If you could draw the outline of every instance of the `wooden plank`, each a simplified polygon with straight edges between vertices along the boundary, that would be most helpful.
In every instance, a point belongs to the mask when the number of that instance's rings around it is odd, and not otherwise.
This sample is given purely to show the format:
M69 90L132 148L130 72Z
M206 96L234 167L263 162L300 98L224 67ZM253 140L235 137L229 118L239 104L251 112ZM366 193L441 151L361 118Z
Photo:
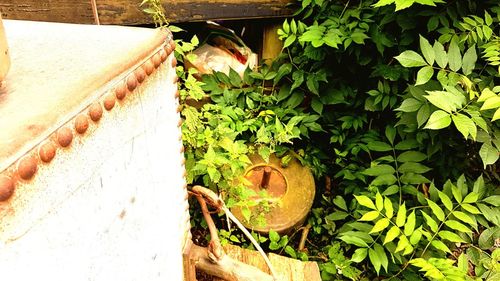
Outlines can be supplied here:
M94 22L90 0L38 0L25 0L21 1L17 0L0 0L0 11L4 19L11 19L30 20L55 22L78 23L84 23L89 24Z
M316 262L305 262L270 253L269 258L274 267L277 272L277 281L321 281L321 278L318 266ZM249 250L231 245L226 245L224 248L226 254L235 259L260 269L264 272L269 273L270 272L261 255L256 251ZM214 278L213 281L225 281L221 279Z
M290 15L292 10L285 6L293 0L167 0L163 0L163 5L165 9L167 18L172 22L185 22L211 20L219 20L280 17ZM91 0L27 0L23 1L13 0L0 0L0 10L5 19L15 19L77 23L94 23L91 5ZM142 12L140 5L141 0L96 0L99 17L101 24L135 25L152 23L151 17Z

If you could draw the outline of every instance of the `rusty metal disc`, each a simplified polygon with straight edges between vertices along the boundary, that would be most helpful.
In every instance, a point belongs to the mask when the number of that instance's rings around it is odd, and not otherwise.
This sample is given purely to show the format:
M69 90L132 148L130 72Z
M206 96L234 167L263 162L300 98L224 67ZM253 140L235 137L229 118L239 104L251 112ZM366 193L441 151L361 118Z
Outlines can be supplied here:
M313 176L309 168L302 166L298 161L294 159L289 163L287 167L282 167L280 159L272 154L267 164L259 155L253 155L249 157L253 164L245 171L245 178L251 183L250 187L257 192L263 190L267 191L267 198L262 198L258 195L251 200L267 200L273 203L269 212L264 213L266 225L258 225L256 220L252 219L248 221L244 218L239 208L233 208L232 211L239 220L248 228L260 232L266 233L272 230L282 233L286 233L293 228L303 223L312 206L315 193L315 185ZM251 208L252 216L259 211L255 208Z

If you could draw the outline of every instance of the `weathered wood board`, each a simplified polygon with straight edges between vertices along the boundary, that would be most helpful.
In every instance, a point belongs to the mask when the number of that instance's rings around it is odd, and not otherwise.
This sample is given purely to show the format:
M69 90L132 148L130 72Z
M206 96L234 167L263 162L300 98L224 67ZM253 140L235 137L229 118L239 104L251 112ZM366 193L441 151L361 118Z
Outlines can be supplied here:
M319 269L316 262L305 262L270 253L268 256L276 271L278 281L321 281ZM224 248L226 254L233 258L242 262L260 269L264 272L270 274L270 271L261 255L256 251L249 250L227 244ZM221 279L214 278L214 281L225 281Z
M179 22L257 18L280 17L289 15L293 12L287 5L293 0L162 0L166 13L167 18L172 22ZM75 23L95 23L90 0L0 0L0 11L5 19L15 19ZM135 25L152 23L151 17L144 13L140 6L141 0L95 0L99 17L101 24Z

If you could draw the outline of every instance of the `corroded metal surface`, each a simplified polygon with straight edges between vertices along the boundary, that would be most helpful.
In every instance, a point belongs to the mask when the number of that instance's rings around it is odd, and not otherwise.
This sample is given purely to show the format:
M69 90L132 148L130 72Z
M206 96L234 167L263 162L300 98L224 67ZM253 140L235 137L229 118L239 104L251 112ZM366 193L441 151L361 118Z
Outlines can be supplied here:
M313 203L315 192L315 185L313 176L309 168L303 166L295 159L290 162L287 167L282 167L280 159L272 154L267 164L258 154L250 156L252 164L247 170L245 174L246 179L251 183L250 188L257 192L266 191L267 196L263 197L258 194L250 200L260 201L265 200L271 203L271 210L262 212L258 207L252 208L253 216L263 213L266 220L266 225L261 225L257 224L257 220L252 219L248 221L244 218L239 208L233 208L234 213L243 224L250 229L261 232L268 232L272 230L282 233L285 233L295 227L303 223Z

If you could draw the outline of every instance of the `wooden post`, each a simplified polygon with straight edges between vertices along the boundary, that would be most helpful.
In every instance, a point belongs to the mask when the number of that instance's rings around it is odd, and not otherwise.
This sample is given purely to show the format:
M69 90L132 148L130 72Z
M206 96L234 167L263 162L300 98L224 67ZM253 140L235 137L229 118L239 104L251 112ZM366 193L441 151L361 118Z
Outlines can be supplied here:
M277 33L278 29L282 27L281 23L273 23L265 26L263 31L262 54L262 61L268 64L275 58L279 55L281 51L283 46L283 42L279 39Z

